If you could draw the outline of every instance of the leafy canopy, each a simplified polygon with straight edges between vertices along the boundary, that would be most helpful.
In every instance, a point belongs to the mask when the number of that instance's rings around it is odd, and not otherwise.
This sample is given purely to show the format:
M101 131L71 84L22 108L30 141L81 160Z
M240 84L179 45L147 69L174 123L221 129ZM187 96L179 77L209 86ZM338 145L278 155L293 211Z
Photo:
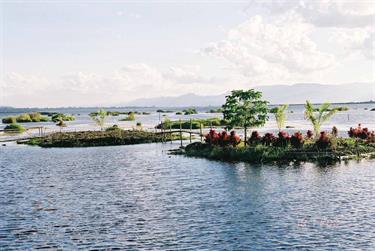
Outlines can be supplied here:
M230 95L226 96L226 103L222 106L223 110L224 119L229 122L230 126L252 127L256 127L264 125L268 119L268 102L263 100L262 99L262 93L254 90L255 89L250 89L246 91L242 90L233 90Z

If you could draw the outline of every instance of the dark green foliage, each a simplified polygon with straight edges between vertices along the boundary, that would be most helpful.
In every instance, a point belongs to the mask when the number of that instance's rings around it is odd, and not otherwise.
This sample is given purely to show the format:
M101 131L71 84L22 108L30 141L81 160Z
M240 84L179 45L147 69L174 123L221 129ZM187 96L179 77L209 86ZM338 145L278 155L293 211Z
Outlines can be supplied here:
M208 113L222 113L223 111L223 109L221 108L217 108L219 109L212 109L207 112Z
M181 112L183 112L185 116L186 115L198 114L199 113L195 110L197 109L191 108L187 108L189 109L185 109Z
M23 126L18 124L13 123L9 125L7 125L4 129L5 131L9 131L22 132L26 130Z
M7 124L13 124L17 122L16 119L16 117L6 117L2 119L2 123Z
M113 125L113 126L106 128L105 131L121 131L122 129L117 125Z

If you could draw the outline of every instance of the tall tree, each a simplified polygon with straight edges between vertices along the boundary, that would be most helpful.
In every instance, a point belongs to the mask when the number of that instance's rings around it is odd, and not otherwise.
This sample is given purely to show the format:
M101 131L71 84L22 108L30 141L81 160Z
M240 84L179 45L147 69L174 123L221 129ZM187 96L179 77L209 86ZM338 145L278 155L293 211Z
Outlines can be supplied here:
M280 131L284 128L286 119L286 111L289 105L285 104L278 107L273 108L269 111L274 114L275 118L279 131Z
M105 129L104 128L105 120L108 115L108 114L105 110L101 109L99 110L95 113L93 113L90 115L92 119L96 122L96 124L100 126L101 130Z
M268 119L268 102L263 100L262 99L262 93L254 90L255 89L250 89L246 91L242 90L233 90L230 95L226 96L226 103L222 106L224 118L232 127L236 126L240 126L244 128L245 146L247 143L247 129L250 127L256 127L264 125Z
M320 106L316 108L308 101L306 101L305 108L305 118L311 122L313 126L315 136L317 137L320 133L320 129L323 123L327 122L334 114L343 109L342 107L338 107L330 108L331 104L329 103L325 103Z

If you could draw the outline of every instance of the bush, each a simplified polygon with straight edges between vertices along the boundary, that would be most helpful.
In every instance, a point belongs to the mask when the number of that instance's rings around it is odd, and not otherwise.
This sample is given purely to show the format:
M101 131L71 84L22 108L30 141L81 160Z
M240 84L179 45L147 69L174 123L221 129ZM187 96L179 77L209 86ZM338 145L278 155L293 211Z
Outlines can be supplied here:
M259 131L252 131L251 135L248 141L249 145L256 145L261 143L262 142L262 138L258 132Z
M302 148L302 147L304 143L304 139L302 133L298 132L295 133L291 136L290 141L291 145L295 148Z
M2 123L7 124L14 124L18 121L16 121L16 117L12 117L14 116L10 117L6 117L2 119Z
M212 128L208 134L207 134L205 138L205 142L211 145L215 145L223 147L228 146L230 145L234 147L238 145L241 141L240 137L237 135L235 131L231 131L230 134L225 130L220 133L218 133L214 130Z
M188 109L183 110L184 115L198 114L199 113L195 110L197 109L192 108L188 108Z
M309 139L313 138L314 134L311 130L308 130L306 136L307 139Z
M320 132L320 136L318 140L315 142L317 143L315 143L318 149L325 149L329 147L330 143L330 139L327 133L325 132Z
M71 115L61 114L63 113L57 113L59 114L54 114L51 119L52 119L53 122L57 122L61 120L64 121L74 121L75 119L75 117Z
M134 121L135 119L135 113L133 112L129 112L127 117L124 118L119 121Z
M29 114L25 113L23 114L22 114L16 118L16 121L19 123L33 122Z
M109 131L122 131L122 129L117 125L113 125L113 126L107 128L104 130L108 132Z
M270 146L274 144L275 143L277 138L271 133L266 133L262 138L262 144L266 146Z
M369 128L362 128L361 125L362 124L358 124L357 128L352 128L352 126L348 132L349 137L354 138L367 139L372 137L372 134L375 134L375 132L373 131L371 132L367 129Z
M9 125L8 125L3 129L6 131L13 131L22 132L26 130L23 126L18 124L13 123Z
M276 138L276 140L275 145L279 147L287 147L290 142L290 138L291 138L287 132L281 131L278 134L278 138Z

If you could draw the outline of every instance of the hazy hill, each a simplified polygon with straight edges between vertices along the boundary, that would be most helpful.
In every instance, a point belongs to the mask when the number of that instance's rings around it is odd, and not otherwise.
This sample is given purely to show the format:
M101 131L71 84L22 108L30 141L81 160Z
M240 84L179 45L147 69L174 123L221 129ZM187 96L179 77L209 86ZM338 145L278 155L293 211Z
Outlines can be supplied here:
M328 101L333 103L348 102L357 102L375 100L375 83L350 83L352 84L337 85L315 84L305 84L283 85L261 86L254 88L263 92L263 97L272 104L289 103L303 103L307 100L317 103ZM138 99L122 105L133 106L158 106L165 107L172 106L176 107L197 106L218 106L223 104L225 99L225 94L213 96L203 96L192 94L186 94L186 95L171 97L161 97L145 99Z

